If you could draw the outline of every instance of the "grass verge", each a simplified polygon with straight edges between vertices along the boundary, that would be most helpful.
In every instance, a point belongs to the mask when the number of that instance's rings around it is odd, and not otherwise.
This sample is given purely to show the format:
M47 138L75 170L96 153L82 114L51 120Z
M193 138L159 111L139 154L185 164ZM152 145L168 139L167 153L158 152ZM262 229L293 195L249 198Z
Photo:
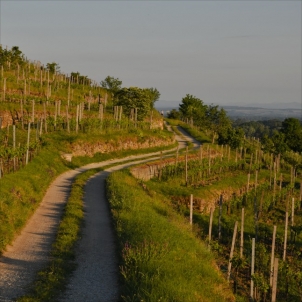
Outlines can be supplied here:
M31 163L17 172L7 175L0 180L0 222L0 254L5 249L6 245L12 241L16 234L18 234L29 218L38 206L44 195L49 185L53 180L57 176L68 169L65 165L64 161L59 157L56 150L51 146L43 148L40 152L39 155L34 158Z
M174 211L170 204L164 196L144 190L143 186L138 186L138 181L129 175L129 171L125 170L112 173L107 180L108 198L109 198L115 224L119 247L120 263L122 282L121 292L123 301L225 301L234 301L234 297L230 291L226 282L216 268L211 254L203 243L197 239L186 219Z

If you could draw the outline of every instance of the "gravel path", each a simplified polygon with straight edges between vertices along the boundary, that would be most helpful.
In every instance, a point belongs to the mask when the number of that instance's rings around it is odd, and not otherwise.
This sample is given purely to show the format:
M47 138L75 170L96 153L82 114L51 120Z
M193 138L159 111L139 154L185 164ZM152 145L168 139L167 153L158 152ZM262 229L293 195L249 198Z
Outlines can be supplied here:
M149 161L159 157L159 151L151 154L136 156L130 156L126 158L91 164L78 169L69 171L59 176L51 185L41 203L20 234L7 249L0 258L0 302L12 301L26 293L36 274L40 270L47 264L50 250L56 234L64 206L68 198L72 183L76 175L90 169L130 160L137 161L118 166L97 174L88 181L85 190L84 204L85 208L85 226L82 234L82 238L78 244L76 260L79 265L73 276L66 292L61 296L62 301L100 301L109 302L118 300L118 270L115 249L114 239L111 222L111 217L107 201L104 195L105 190L104 180L111 171L120 169L140 162ZM182 149L185 144L185 139L175 135ZM156 157L143 160L143 158L152 155Z
M15 240L12 245L8 246L6 252L4 252L0 259L0 301L11 301L25 292L29 283L34 279L36 272L44 266L47 261L52 242L55 238L56 233L64 205L68 197L72 180L77 173L76 171L69 171L61 175L54 181L48 190L41 204L20 234Z

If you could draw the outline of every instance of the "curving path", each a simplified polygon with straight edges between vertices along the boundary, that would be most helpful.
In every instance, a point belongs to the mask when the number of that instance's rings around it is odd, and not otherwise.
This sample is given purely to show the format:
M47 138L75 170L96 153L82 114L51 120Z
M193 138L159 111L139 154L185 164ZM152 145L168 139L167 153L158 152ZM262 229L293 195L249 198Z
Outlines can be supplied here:
M131 163L123 164L99 173L89 179L85 188L84 205L85 209L84 226L82 233L82 238L78 244L76 258L78 267L70 281L67 291L61 296L60 301L100 301L109 302L118 300L118 269L115 251L114 237L109 208L105 196L105 186L104 181L110 172L143 162L159 158L160 152L143 155L126 157L122 159L112 160L87 165L75 170L68 171L59 176L51 185L47 191L39 207L30 219L20 234L11 245L7 247L7 251L0 257L0 302L13 301L26 293L37 272L45 267L49 259L49 253L56 234L64 206L68 198L72 182L77 175L90 169L131 160ZM184 148L186 144L186 138L175 135L180 147Z

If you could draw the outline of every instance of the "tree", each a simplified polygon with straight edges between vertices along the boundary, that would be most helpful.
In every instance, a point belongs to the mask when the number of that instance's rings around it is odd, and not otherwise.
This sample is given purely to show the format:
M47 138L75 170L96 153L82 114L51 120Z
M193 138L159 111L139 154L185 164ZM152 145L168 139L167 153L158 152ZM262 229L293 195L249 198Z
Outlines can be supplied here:
M154 103L159 100L160 96L160 95L159 91L155 88L151 87L153 88L145 88L146 93L150 95L149 96L151 101L151 108L154 108Z
M107 89L112 93L115 95L121 88L122 82L118 78L110 77L112 76L108 76L100 83L102 87Z
M282 132L285 136L285 141L290 149L296 152L302 152L302 130L301 125L298 119L294 118L286 118L282 123L281 134Z
M208 127L212 129L215 133L220 133L224 131L229 128L231 128L232 124L231 120L227 117L226 111L223 108L219 109L219 106L215 106L211 105L207 106L206 113L206 121L208 125Z
M180 112L178 110L174 109L173 109L168 113L167 117L171 119L175 119L180 120L181 116Z
M51 63L47 63L46 66L48 71L49 69L49 72L53 73L58 72L60 71L60 67L58 63L53 62Z
M203 104L203 101L199 99L194 96L187 94L182 100L182 102L179 107L179 110L184 118L193 119L194 124L201 127L204 124L205 120L207 106Z
M71 72L71 75L70 75L74 83L76 83L78 81L79 84L81 84L85 83L87 85L91 85L92 81L88 76L84 76L82 75L78 72Z
M126 115L130 116L131 109L137 108L138 109L137 116L138 120L143 120L146 115L150 112L151 107L150 105L152 101L149 94L147 93L145 89L143 89L136 87L131 87L127 88L123 88L116 92L116 98L117 100L116 105L121 106L123 107L123 111Z
M11 54L11 63L13 63L20 64L23 60L23 56L22 52L19 48L18 46L13 46L10 52Z
M237 148L241 146L244 138L244 133L242 129L240 128L234 128L230 126L230 127L224 129L218 133L218 143L220 144L232 146L230 147L234 149Z
M18 46L14 46L9 50L1 47L0 45L0 64L3 65L8 61L12 63L13 64L17 64L22 65L20 64L24 63L24 57L21 50L20 50Z

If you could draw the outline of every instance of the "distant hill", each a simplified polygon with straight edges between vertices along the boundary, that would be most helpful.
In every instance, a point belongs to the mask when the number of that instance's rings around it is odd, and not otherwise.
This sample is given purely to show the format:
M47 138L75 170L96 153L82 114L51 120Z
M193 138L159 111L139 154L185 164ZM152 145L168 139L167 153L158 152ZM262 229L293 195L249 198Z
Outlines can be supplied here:
M257 120L280 119L282 120L286 118L291 117L302 119L302 114L301 105L297 102L292 102L290 103L263 104L261 105L253 104L253 106L220 105L220 107L224 108L230 118L234 119ZM155 103L155 108L160 111L164 111L165 115L173 109L178 109L181 102L179 101L159 101Z

